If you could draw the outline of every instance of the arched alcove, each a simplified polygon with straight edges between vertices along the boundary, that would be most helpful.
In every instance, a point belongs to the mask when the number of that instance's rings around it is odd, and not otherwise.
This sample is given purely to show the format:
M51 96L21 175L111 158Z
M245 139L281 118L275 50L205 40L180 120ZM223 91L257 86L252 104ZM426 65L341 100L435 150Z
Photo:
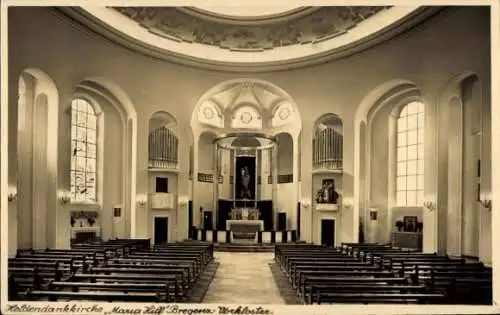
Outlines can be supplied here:
M481 116L483 103L481 95L482 91L479 79L475 74L462 81L461 85L464 110L463 111L464 116L463 125L463 185L462 189L463 199L463 223L462 246L462 254L473 257L479 257L480 235L480 225L482 216L477 216L478 212L483 211L481 204L477 201L481 191L481 181L482 177L480 173L481 169L482 152L483 141ZM488 244L488 248L492 244Z
M278 183L290 182L293 180L288 178L293 174L293 162L295 155L293 151L293 141L292 136L288 133L280 133L276 135L277 141L277 148L278 158L277 162L278 176Z
M171 114L164 112L156 112L150 117L149 124L148 149L148 167L158 169L177 169L178 165L178 157L179 141L176 130L177 128L177 124L175 119Z
M199 138L198 145L198 158L199 162L198 167L200 173L204 173L211 174L215 170L214 159L214 147L213 142L217 135L215 133L206 131L202 133Z
M319 118L314 125L313 142L313 169L343 170L343 126L342 121L338 115L334 114L326 114Z
M452 255L466 255L480 258L484 262L491 261L491 229L489 229L491 218L489 210L482 207L480 201L490 188L489 177L484 175L490 171L491 159L484 144L489 135L484 126L483 113L488 110L483 103L483 98L480 80L476 74L469 72L465 72L455 76L447 83L440 97L440 134L447 135L446 139L440 137L440 164L444 170L440 173L441 183L438 190L438 204L442 204L442 211L438 212L439 231L446 231L438 236L439 251Z
M275 148L267 148L262 152L254 153L257 167L261 170L255 176L256 189L255 198L264 202L258 206L265 204L265 212L276 215L278 201L271 200L277 195L273 193L278 182L282 181L284 185L291 185L287 194L283 193L287 198L287 205L283 206L283 211L295 212L298 199L298 182L296 173L299 168L293 158L298 152L298 135L301 129L301 121L300 114L294 101L286 92L272 83L257 79L242 78L223 82L210 89L199 98L191 117L191 126L194 137L193 158L193 179L192 184L193 206L193 222L194 226L201 225L201 219L197 217L199 208L209 209L218 207L215 198L226 207L234 197L235 175L234 177L236 155L252 154L240 148L266 146L257 140L245 136L231 143L235 150L220 149L217 153L217 168L219 172L219 186L215 189L215 185L207 186L205 182L212 181L215 155L213 139L233 132L248 133L258 132L270 138L274 138L277 134L284 133L288 134L286 141L287 146L282 148L282 159L287 161L281 163L283 175L278 171L271 172L271 161L278 158L274 152ZM289 214L293 225L287 225L292 228L297 225L294 220L295 214ZM271 180L272 175L282 175L279 180Z
M10 169L17 169L17 216L8 216L17 221L8 223L18 232L9 232L9 252L15 251L16 248L39 248L54 247L59 245L54 224L58 222L59 205L57 201L58 151L59 97L57 88L51 78L41 70L31 68L23 71L18 79L19 89L17 109L18 115L18 120L14 122L9 122L17 125L17 157L8 161L13 161L18 165L10 165Z
M134 219L135 199L135 165L136 121L135 110L129 98L120 87L104 78L89 78L81 81L76 85L67 109L69 114L68 119L65 123L70 131L70 142L65 144L63 152L67 154L67 165L71 171L67 179L67 186L72 200L67 207L74 223L68 232L71 239L78 238L82 227L104 239L117 237L121 238L130 236L136 228L132 226L137 223ZM77 216L83 211L94 217L94 224ZM85 196L78 197L77 186L81 190L86 192ZM82 174L86 178L83 183L78 182ZM87 192L95 191L92 196ZM119 207L121 211L112 211ZM93 181L89 181L89 174ZM121 214L115 216L115 212Z
M416 216L420 223L423 219L422 207L414 202L410 205L399 203L397 197L401 187L401 180L398 168L398 158L402 157L398 145L403 144L398 137L398 118L401 122L401 114L408 104L421 100L421 93L419 88L412 82L405 80L392 80L378 86L368 93L362 101L356 113L355 134L355 170L354 175L355 189L354 212L360 211L356 218L363 218L364 230L363 236L366 242L388 242L391 238L391 233L396 221L401 219L405 216ZM353 228L358 231L360 222L356 222ZM359 232L355 232L356 237L359 237ZM408 136L405 128L404 135ZM412 119L412 123L419 121ZM416 112L414 117L419 117Z

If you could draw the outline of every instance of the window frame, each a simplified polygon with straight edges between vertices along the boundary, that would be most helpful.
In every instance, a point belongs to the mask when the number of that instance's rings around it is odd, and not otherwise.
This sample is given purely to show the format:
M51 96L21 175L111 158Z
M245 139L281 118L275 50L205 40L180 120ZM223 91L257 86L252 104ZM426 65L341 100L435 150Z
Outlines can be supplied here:
M401 105L395 114L394 143L394 181L395 205L399 207L421 207L424 200L425 182L424 178L425 174L425 110L426 104L420 100L410 100ZM417 105L415 112L407 113L413 103ZM409 192L414 192L414 202L409 201ZM409 188L409 184L408 179L414 180L414 187ZM414 142L409 137L411 132L415 132L415 137ZM409 117L415 126L408 129L409 124ZM412 170L410 175L409 168L410 163L415 165ZM415 151L413 157L409 158L410 151ZM404 202L402 202L400 194L404 193ZM402 138L405 138L405 144L400 144ZM403 119L406 120L403 128L399 127L403 124Z
M78 94L74 94L71 99L69 108L70 124L70 142L69 144L70 148L69 183L69 192L71 197L70 204L73 205L93 205L97 206L100 204L102 197L100 193L101 189L100 188L102 180L102 149L103 151L102 142L102 131L103 127L102 120L102 110L95 100L86 95ZM74 176L75 171L73 167L73 141L76 141L73 137L73 128L77 126L77 124L73 122L73 114L74 110L73 105L76 100L82 100L88 104L92 108L95 119L95 152L94 180L95 200L93 200L86 198L82 200L76 200L76 192L71 191L73 187L72 182L72 176ZM92 159L88 157L86 146L85 155L85 160ZM84 177L88 173L85 168ZM90 129L85 126L86 132ZM87 184L85 179L85 181L85 187Z

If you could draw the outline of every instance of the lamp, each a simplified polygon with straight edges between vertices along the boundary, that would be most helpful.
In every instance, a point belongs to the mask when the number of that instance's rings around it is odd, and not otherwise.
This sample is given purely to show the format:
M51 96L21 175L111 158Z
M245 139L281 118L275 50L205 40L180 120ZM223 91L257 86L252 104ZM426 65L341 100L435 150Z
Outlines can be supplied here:
M488 209L491 209L492 204L491 197L491 193L484 192L480 194L480 199L478 200L482 206Z
M143 207L147 204L147 200L148 200L146 195L138 195L136 196L136 200L137 204L141 207Z
M189 202L189 197L185 196L180 196L178 199L179 204L182 206L184 206L188 204Z
M71 193L69 191L65 191L61 190L57 192L57 196L59 200L62 204L66 204L70 202L71 200Z
M17 197L17 187L15 186L8 186L8 191L7 195L8 199L8 202L13 202Z
M436 202L431 200L424 200L423 205L423 206L431 211L432 211L436 210L437 206Z
M310 198L302 198L300 202L303 207L305 208L309 208L311 205L311 203Z
M353 199L351 198L343 198L342 200L342 204L343 208L350 209L353 205Z

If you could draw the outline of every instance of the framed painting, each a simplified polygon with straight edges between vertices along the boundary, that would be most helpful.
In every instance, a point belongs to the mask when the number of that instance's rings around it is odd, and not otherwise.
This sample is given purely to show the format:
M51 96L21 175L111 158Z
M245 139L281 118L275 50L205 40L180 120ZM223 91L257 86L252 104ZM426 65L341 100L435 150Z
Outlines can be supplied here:
M415 216L404 216L403 221L404 231L407 232L414 232L416 231L417 223L417 217Z

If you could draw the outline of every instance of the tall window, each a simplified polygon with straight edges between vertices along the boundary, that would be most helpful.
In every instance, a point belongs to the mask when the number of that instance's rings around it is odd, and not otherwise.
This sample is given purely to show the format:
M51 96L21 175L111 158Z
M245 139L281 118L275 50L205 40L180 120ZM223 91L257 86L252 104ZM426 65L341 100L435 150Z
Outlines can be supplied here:
M397 156L397 163L396 184L397 204L400 206L421 206L423 201L424 185L424 104L420 102L411 102L402 109L397 120L397 148L396 152Z
M81 98L77 98L72 101L71 108L72 112L71 125L71 179L70 183L73 202L96 202L96 177L97 155L97 119L95 111L93 107L87 100Z

